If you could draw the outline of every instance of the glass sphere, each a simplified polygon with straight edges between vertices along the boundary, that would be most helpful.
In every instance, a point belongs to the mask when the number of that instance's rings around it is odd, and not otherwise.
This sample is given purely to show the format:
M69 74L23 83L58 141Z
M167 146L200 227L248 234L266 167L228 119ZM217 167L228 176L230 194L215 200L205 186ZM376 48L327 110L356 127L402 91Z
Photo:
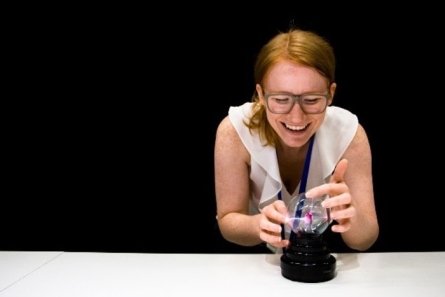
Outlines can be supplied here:
M288 206L288 210L289 216L287 220L287 224L294 233L299 234L322 234L327 228L332 221L330 214L330 209L325 208L321 204L324 200L328 198L327 195L311 198L307 198L304 192L292 198Z

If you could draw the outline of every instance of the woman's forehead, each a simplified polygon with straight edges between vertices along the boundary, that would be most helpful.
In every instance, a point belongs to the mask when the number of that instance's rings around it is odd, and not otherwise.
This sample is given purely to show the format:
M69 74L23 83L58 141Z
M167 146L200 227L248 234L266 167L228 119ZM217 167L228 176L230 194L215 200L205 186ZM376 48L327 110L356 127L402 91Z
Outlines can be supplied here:
M325 91L329 84L326 78L319 73L314 68L288 61L280 61L272 66L269 70L264 79L264 87L268 92L277 91L285 91L294 94L299 94L311 91L318 91L322 92Z

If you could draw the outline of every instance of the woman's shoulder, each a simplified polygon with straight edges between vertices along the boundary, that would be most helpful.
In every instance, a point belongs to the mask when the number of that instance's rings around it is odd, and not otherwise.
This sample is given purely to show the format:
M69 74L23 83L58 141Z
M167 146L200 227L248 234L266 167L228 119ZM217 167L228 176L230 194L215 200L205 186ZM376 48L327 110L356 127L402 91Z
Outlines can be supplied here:
M244 160L247 164L250 162L250 155L247 150L238 133L231 121L229 116L225 116L219 124L217 129L215 143L215 153L218 155L224 156L224 158L228 158L228 156L237 156Z
M321 155L325 158L329 157L330 160L328 164L333 165L337 163L339 158L343 155L354 139L358 129L358 120L356 115L345 109L333 106L329 106L323 123L316 132L316 143ZM328 166L329 173L331 168Z
M358 124L357 130L349 146L347 151L348 155L354 155L358 157L359 159L370 154L370 146L369 139L366 132L364 128L361 124Z
M231 146L235 144L237 145L241 144L241 141L238 133L228 115L222 119L217 128L216 135L216 139L217 143L227 146L230 144Z
M222 119L218 126L217 130L217 134L222 135L222 134L229 135L239 138L239 133L243 133L241 131L245 130L246 126L245 125L245 121L251 116L253 103L251 102L246 102L242 104L237 106L231 106L229 107L227 116Z
M231 118L233 122L234 119L245 119L250 118L252 114L252 110L253 104L252 102L247 102L243 104L238 106L231 106L228 113L230 118Z
M325 118L317 133L324 138L332 139L335 143L335 139L340 138L349 142L352 138L356 132L358 127L358 119L356 115L349 111L345 109L339 107L333 106L329 106L327 110Z
M339 145L343 144L346 148L344 158L346 155L349 159L356 158L364 158L369 154L370 146L367 134L364 128L359 122L357 115L346 109L335 106L329 106L326 125L323 125L324 135Z
M353 123L358 123L358 119L356 115L350 111L341 107L335 106L329 106L327 109L326 119L329 121L343 122L348 123L355 122Z
M235 133L236 135L236 131L228 115L222 119L218 125L217 130L217 135L223 135L221 134L228 135Z

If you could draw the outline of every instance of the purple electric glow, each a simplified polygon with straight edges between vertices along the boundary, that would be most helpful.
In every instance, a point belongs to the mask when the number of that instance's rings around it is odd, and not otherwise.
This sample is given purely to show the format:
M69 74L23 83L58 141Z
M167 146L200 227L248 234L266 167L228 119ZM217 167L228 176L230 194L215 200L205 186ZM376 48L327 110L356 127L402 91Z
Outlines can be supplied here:
M312 213L308 212L307 214L306 212L305 219L305 224L310 226L312 223L312 217L313 217Z

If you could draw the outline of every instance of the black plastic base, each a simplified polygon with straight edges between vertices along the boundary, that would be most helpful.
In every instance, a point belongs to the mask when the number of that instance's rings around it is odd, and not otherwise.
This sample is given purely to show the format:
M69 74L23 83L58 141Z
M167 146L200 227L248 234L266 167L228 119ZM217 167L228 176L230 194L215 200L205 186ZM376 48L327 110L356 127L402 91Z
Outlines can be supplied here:
M311 237L305 237L292 240L291 245L281 257L281 270L283 277L284 277L293 281L306 282L322 282L330 280L335 277L336 264L336 260L334 256L330 255L325 243L321 240L321 236Z

